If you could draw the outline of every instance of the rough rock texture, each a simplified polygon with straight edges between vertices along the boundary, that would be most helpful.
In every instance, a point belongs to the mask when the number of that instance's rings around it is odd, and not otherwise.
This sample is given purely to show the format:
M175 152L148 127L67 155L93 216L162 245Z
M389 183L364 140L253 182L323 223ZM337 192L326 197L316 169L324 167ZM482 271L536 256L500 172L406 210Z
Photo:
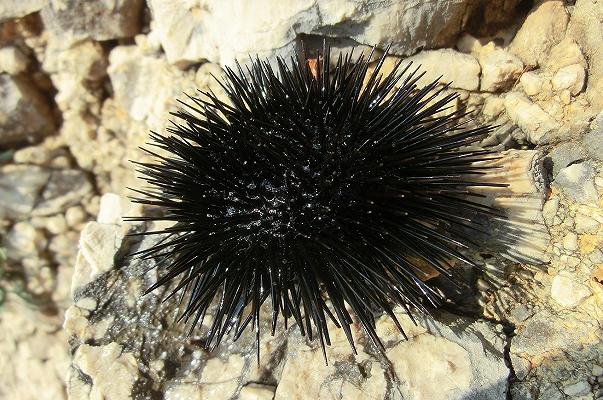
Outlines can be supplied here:
M332 325L332 345L327 354L331 364L325 365L318 343L307 343L295 328L280 328L274 337L269 335L268 318L262 322L261 362L257 366L253 334L244 335L237 343L228 341L213 354L200 349L198 331L187 339L185 327L173 323L178 300L160 303L161 292L142 297L140 293L156 279L156 270L146 271L154 265L154 261L125 260L124 251L129 248L146 247L151 243L148 239L139 243L123 239L124 226L91 222L83 230L72 284L73 304L66 312L65 329L70 334L74 354L68 389L72 398L144 398L156 395L172 398L199 398L226 399L238 396L250 396L254 392L267 398L284 399L314 399L350 398L467 399L500 398L505 396L509 371L504 362L505 339L501 326L442 313L434 319L420 319L417 327L400 311L399 316L409 337L408 341L402 340L393 323L384 316L377 321L377 329L386 344L389 361L381 356L364 337L358 325L355 332L364 350L354 359L344 334ZM120 376L119 382L114 382L115 373Z
M54 122L46 102L36 88L28 82L18 77L11 77L0 73L0 145L25 140L33 141L54 131Z
M14 18L19 18L31 13L38 11L46 4L48 0L6 0L0 3L0 22Z
M264 0L254 3L239 3L232 0L226 1L150 0L149 4L153 15L153 34L157 36L166 52L167 60L171 63L186 64L204 59L214 62L230 65L234 59L243 59L258 52L262 57L289 53L298 34L314 34L351 40L360 44L383 47L391 42L394 54L409 55L423 48L436 48L452 44L467 22L463 17L467 15L483 13L478 2L451 0L425 2L417 0L399 2L395 1L305 0L290 3ZM490 1L487 22L494 24L513 15L515 2ZM235 19L238 24L229 24Z

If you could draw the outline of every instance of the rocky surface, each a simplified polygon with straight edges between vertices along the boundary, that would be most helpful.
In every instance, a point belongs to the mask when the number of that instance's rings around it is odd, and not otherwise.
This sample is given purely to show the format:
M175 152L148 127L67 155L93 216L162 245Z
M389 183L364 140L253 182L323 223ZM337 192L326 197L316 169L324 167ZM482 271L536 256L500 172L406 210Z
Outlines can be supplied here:
M603 256L603 40L600 29L603 13L600 0L389 1L311 0L292 3L268 0L233 8L233 1L169 0L7 0L0 2L0 330L0 397L24 399L126 399L130 398L205 399L373 398L378 399L603 399L602 309ZM141 212L122 197L139 184L130 160L145 160L138 147L146 142L150 130L164 130L179 98L197 88L222 93L210 74L220 76L220 67L255 54L268 57L290 54L303 38L309 49L320 46L325 36L336 52L378 45L377 55L391 42L389 66L402 56L426 67L425 83L442 75L459 94L453 112L473 110L476 122L498 125L484 143L503 152L505 168L494 178L513 182L507 190L488 194L488 199L507 210L508 221L487 221L491 235L481 238L485 247L475 257L481 269L460 271L472 289L458 292L435 280L454 303L415 326L399 312L410 339L403 342L388 319L378 318L378 331L386 338L387 358L380 355L356 329L361 353L354 359L345 341L335 329L327 366L316 344L306 342L295 328L263 334L259 366L249 336L209 354L201 350L202 330L187 338L185 327L174 323L176 303L160 304L157 295L140 296L156 275L145 270L153 264L124 259L126 250L146 245L124 235L129 231L149 228L124 224L122 216Z

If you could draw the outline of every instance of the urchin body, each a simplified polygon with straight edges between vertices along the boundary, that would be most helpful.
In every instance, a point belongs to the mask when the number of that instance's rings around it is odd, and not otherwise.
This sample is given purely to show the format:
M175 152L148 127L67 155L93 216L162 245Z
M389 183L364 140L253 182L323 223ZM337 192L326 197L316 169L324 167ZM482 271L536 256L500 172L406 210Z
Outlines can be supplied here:
M186 294L182 317L197 327L212 305L213 320L206 341L208 349L217 345L226 333L232 332L236 339L251 322L259 339L260 305L271 301L273 333L280 318L295 320L302 333L318 337L322 346L329 344L328 319L343 330L354 349L350 326L354 315L376 346L383 349L374 328L374 313L385 312L397 323L393 310L396 305L423 312L427 305L438 306L444 299L422 279L426 267L454 279L449 269L455 260L472 264L463 254L480 217L496 215L496 211L475 201L471 187L489 185L480 177L490 168L486 162L493 152L472 147L492 130L489 126L468 128L464 116L443 112L458 95L443 93L447 86L439 87L437 82L418 88L419 70L410 65L382 75L380 71L385 55L371 73L366 57L341 56L332 68L327 48L314 64L293 59L289 65L279 58L277 72L267 62L253 61L250 68L226 69L223 85L229 101L224 102L207 92L173 115L177 118L167 134L152 134L152 144L164 150L161 155L151 152L157 162L140 164L140 171L151 186L138 201L164 209L162 216L134 219L174 221L173 227L150 233L167 234L157 245L140 253L146 257L166 256L161 277L150 291L175 279L179 282L173 293Z

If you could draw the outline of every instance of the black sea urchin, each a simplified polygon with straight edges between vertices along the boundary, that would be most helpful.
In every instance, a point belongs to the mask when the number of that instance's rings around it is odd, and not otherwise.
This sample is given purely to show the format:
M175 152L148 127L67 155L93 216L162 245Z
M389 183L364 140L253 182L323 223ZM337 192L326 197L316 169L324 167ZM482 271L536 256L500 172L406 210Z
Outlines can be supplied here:
M152 188L140 192L145 197L134 200L163 209L163 215L132 219L173 221L174 226L145 234L167 235L156 246L139 252L142 257L166 257L164 273L148 292L178 278L173 294L182 293L184 299L182 317L196 327L210 309L213 316L205 347L215 348L229 331L236 340L251 321L259 344L260 306L270 297L273 334L279 317L294 319L303 335L317 336L324 352L324 344L330 344L327 321L343 329L355 353L350 326L353 313L373 343L383 349L374 327L375 312L386 312L403 332L392 310L395 305L422 311L442 303L443 297L422 279L427 267L453 280L450 265L458 261L474 265L460 250L470 245L470 237L478 227L477 218L495 214L495 210L477 203L470 187L496 185L482 182L492 151L471 147L493 130L488 125L469 129L465 115L444 112L458 94L444 94L449 85L439 85L438 80L419 88L420 69L398 63L391 73L380 74L385 55L370 73L369 57L339 56L334 68L330 66L330 50L325 47L322 55L308 62L292 57L290 65L278 58L277 71L266 61L253 60L248 68L225 69L223 87L229 100L225 103L211 93L203 93L177 112L168 136L152 132L152 145L163 151L147 152L157 160L153 163L139 163L139 170Z

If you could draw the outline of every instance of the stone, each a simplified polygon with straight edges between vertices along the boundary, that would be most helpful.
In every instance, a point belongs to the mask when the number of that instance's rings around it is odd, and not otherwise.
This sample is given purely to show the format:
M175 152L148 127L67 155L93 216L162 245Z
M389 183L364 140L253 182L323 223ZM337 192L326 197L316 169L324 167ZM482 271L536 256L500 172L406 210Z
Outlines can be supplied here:
M576 233L580 234L585 233L595 233L598 229L600 224L597 220L581 213L577 213L575 217L575 229Z
M579 64L571 64L571 65L560 68L554 76L551 81L554 90L559 91L566 89L568 89L572 95L576 95L580 93L584 87L586 76L584 68Z
M585 158L586 150L579 144L567 142L557 146L550 152L548 158L551 164L553 177L556 177L560 170L577 161Z
M583 143L589 156L596 160L603 161L603 112L598 114L596 119L592 125L592 129L588 131L585 135L583 139Z
M587 62L578 44L571 37L567 36L565 38L552 48L548 57L544 60L543 67L549 70L554 74L562 68L570 65L577 64L584 68L588 67Z
M529 96L535 96L542 92L541 91L543 86L543 80L537 72L531 71L527 71L522 74L520 79L520 83L525 93Z
M479 84L480 66L477 60L473 56L461 53L451 49L434 50L423 51L413 56L405 58L401 66L403 69L410 61L415 66L421 66L420 70L426 72L424 76L416 82L420 86L424 86L430 83L442 75L441 82L444 83L451 82L451 87L461 89L473 91L479 89Z
M55 128L53 119L48 106L41 93L33 86L28 82L19 77L12 77L1 73L0 78L0 145L12 143L20 141L33 141L54 132Z
M0 219L7 218L27 218L38 202L40 197L40 193L47 183L50 177L50 172L41 168L36 166L14 165L0 166Z
M118 228L114 225L102 224L91 222L86 225L82 231L79 242L79 250L76 261L78 268L75 269L72 282L72 290L76 290L90 282L96 277L105 272L110 270L113 266L114 257L118 250L123 236Z
M100 200L100 208L97 219L97 222L104 224L123 224L123 217L129 215L130 211L132 208L132 203L126 198L113 193L105 193Z
M45 26L51 35L59 37L67 42L72 43L90 38L99 41L131 37L137 34L140 28L141 15L143 0L121 0L99 1L73 0L51 0L41 11L41 16Z
M558 197L553 197L548 200L544 205L543 210L543 216L546 223L549 228L553 223L554 219L557 213L560 201Z
M18 47L12 46L8 46L6 47L0 48L0 73L5 72L11 75L17 75L25 71L28 65L29 61L27 57Z
M481 41L468 33L463 33L458 40L456 44L456 47L460 52L477 56L482 51L483 45Z
M92 384L89 392L87 398L92 399L132 399L132 390L134 383L138 376L138 369L136 360L132 354L124 351L122 347L115 343L111 343L107 345L99 346L81 345L74 355L74 359L73 368L84 374L90 379ZM114 378L119 376L119 380Z
M558 0L538 2L528 15L512 42L509 50L520 57L524 64L535 66L540 65L546 58L551 48L562 40L565 34L569 19L569 15L562 1Z
M597 191L594 184L593 177L594 172L590 162L585 162L581 163L573 164L560 170L552 185L559 187L570 199L583 203L595 202L598 197Z
M493 120L501 114L505 110L504 101L501 97L497 96L490 96L485 99L481 114L489 119Z
M478 59L481 66L480 91L497 92L509 89L517 80L521 75L523 71L523 64L519 58L511 54L505 50L497 48L486 52L481 52Z
M534 103L523 94L516 92L511 92L506 95L505 100L505 109L510 119L526 134L529 141L534 144L546 144L548 141L548 134L559 127L558 123L538 105Z
M564 237L563 241L563 245L566 250L574 251L578 249L578 238L576 234L572 232L570 232Z
M392 54L403 55L415 54L419 49L438 48L453 44L466 23L464 16L480 12L479 5L468 1L454 1L448 0L436 2L411 1L407 2L374 2L363 5L351 0L336 0L300 1L292 4L273 1L266 1L256 4L233 7L233 1L212 1L208 2L180 0L176 3L168 0L150 0L149 4L153 17L152 30L156 32L171 64L185 65L205 59L223 65L233 65L234 60L246 61L249 54L265 57L292 54L296 37L301 34L315 34L363 45L383 47L392 43ZM511 13L506 8L505 2L495 1L489 8L490 22L508 18ZM231 20L237 20L238 24L231 24Z
M37 216L44 216L57 213L69 207L80 203L83 197L92 192L92 186L85 174L82 170L72 169L52 171L49 179L40 196L40 200L31 214Z
M585 285L575 282L575 276L563 271L553 278L551 289L551 297L560 305L567 308L572 308L576 306L586 298L591 295L591 291Z
M29 222L19 222L15 224L2 241L2 245L7 251L9 259L19 260L30 257L37 257L39 252L43 250L46 244L45 239L41 231L36 229Z
M81 206L77 205L68 208L65 212L65 217L67 225L71 228L78 227L81 223L85 221L87 217L85 210Z
M581 0L576 2L572 10L571 23L567 31L567 36L578 44L581 51L588 63L588 84L585 92L587 98L591 105L591 109L596 112L603 109L603 97L599 94L603 93L603 57L599 56L603 53L603 43L600 32L595 28L600 26L600 23L603 19L603 9L597 0Z
M563 387L563 391L566 395L574 397L590 394L591 390L590 384L586 381L581 381L574 384Z
M239 397L240 400L271 400L274 398L275 388L267 385L260 385L251 383L245 386L241 389Z
M46 4L47 0L7 0L0 2L0 22L15 18L19 18L38 11Z

